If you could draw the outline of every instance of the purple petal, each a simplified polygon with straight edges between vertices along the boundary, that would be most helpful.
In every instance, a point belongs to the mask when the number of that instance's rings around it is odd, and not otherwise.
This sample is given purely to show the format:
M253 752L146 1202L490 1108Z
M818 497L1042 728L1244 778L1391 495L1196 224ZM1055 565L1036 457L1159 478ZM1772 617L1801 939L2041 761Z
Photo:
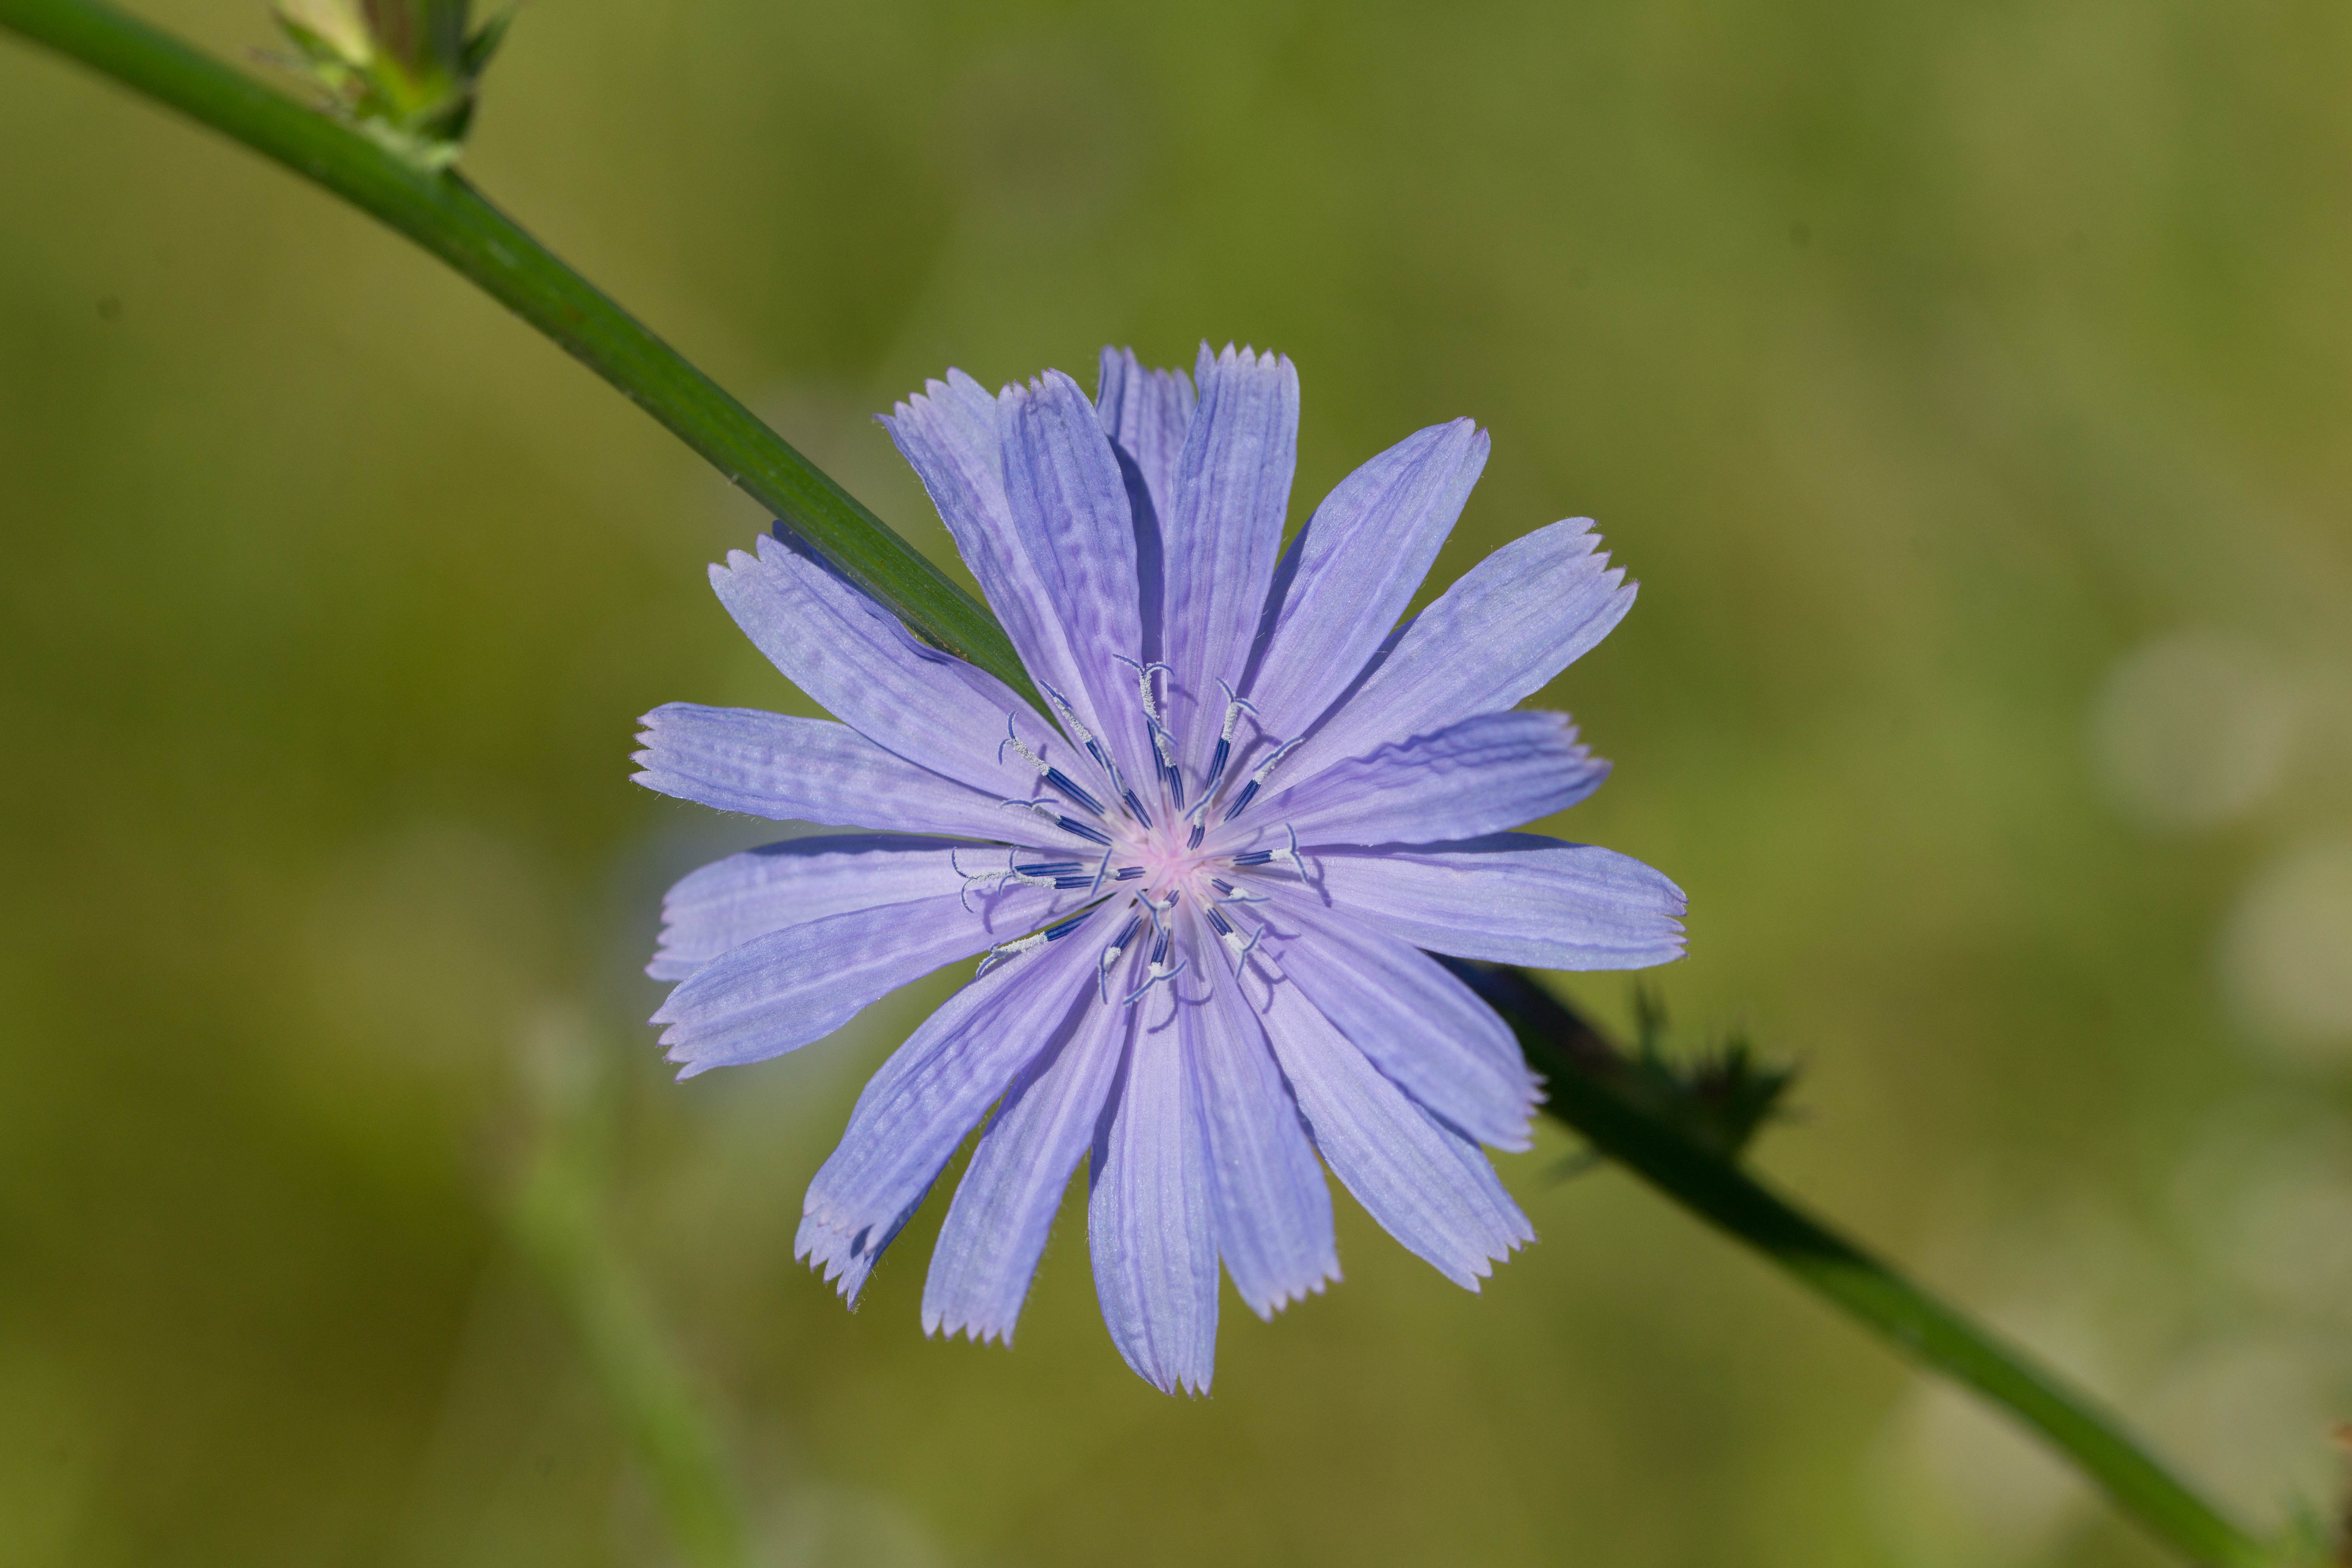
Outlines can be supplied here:
M1205 766L1226 701L1219 683L1239 688L1275 574L1295 466L1299 394L1296 370L1286 357L1227 349L1213 358L1204 343L1196 373L1200 399L1179 463L1174 507L1161 521L1167 603L1163 657L1172 668L1170 701L1173 733L1184 738L1194 771Z
M1101 353L1096 405L1102 425L1121 455L1133 464L1155 518L1165 520L1171 516L1176 491L1177 466L1197 404L1193 384L1181 370L1146 369L1131 351L1106 347Z
M1243 998L1237 978L1230 971L1218 974L1204 1001L1177 1009L1180 1037L1192 1065L1207 1127L1213 1170L1213 1207L1220 1253L1244 1302L1264 1319L1340 1278L1328 1184L1256 1016ZM1196 917L1188 941L1196 955L1218 952L1213 935Z
M1101 1310L1115 1345L1132 1370L1163 1392L1208 1393L1213 1373L1217 1310L1218 1258L1211 1197L1212 1161L1195 1076L1183 1058L1172 1023L1136 1032L1093 1148L1088 1211L1089 1246Z
M998 760L1009 719L1019 713L1033 739L1044 731L1025 703L992 675L916 641L895 617L786 542L762 536L756 558L731 552L726 567L711 567L712 586L740 627L787 678L829 711L872 742L914 763L1001 798L1029 793L1034 773Z
M1095 1134L1136 1015L1132 1009L1099 1005L1087 1008L1057 1048L1042 1055L1025 1068L991 1120L954 1197L932 1256L923 1300L924 1331L1011 1343L1015 1322L1069 1180Z
M1473 1290L1515 1247L1534 1240L1534 1229L1500 1184L1486 1155L1470 1140L1435 1121L1385 1076L1291 984L1276 984L1263 1014L1265 1033L1322 1156L1353 1195L1391 1236L1454 1282Z
M1096 403L1097 415L1115 448L1135 522L1141 640L1138 659L1149 663L1163 659L1164 582L1162 529L1174 506L1177 465L1196 405L1196 394L1190 379L1181 370L1147 370L1130 351L1106 347L1101 353Z
M1048 945L968 984L930 1016L890 1058L862 1091L839 1145L815 1175L805 1198L795 1255L822 1268L853 1304L881 1249L909 1217L962 1140L1029 1059L1055 1046L1093 991L1095 952L1080 939Z
M950 370L947 382L928 382L925 392L897 405L894 416L880 420L925 486L953 539L1029 671L1076 701L1085 700L1064 632L1064 584L1051 558L1038 559L1006 496L1005 443L1001 436L999 399L961 371Z
M764 846L704 866L673 885L663 900L664 924L657 953L646 972L656 980L683 981L702 964L750 941L786 927L854 910L953 895L963 889L952 848L933 840L871 835L813 837ZM984 849L966 863L976 868L986 865Z
M815 1217L804 1214L796 1230L794 1257L820 1272L853 1309L879 1258L928 1194L928 1184L906 1209L885 1224L867 1226L853 1234L837 1231Z
M1468 716L1510 708L1540 688L1600 640L1624 616L1635 595L1620 570L1610 570L1589 519L1556 523L1506 545L1475 566L1409 625L1356 691L1333 710L1286 766L1300 778L1339 758L1366 754L1380 744L1418 735Z
M1663 963L1682 956L1685 895L1669 879L1636 859L1607 849L1530 835L1502 834L1472 842L1325 852L1316 858L1317 881L1334 905L1419 948L1462 957L1562 970L1631 969Z
M845 725L751 710L672 703L644 716L635 781L654 791L720 809L782 820L1002 839L1015 834L1055 842L1072 838L1034 814L1007 809L1002 799L917 766L872 743Z
M1006 496L1013 523L1055 621L1029 666L1031 673L1067 704L1083 728L1103 740L1129 776L1150 777L1150 754L1132 673L1118 661L1139 659L1142 644L1134 518L1113 449L1090 402L1066 374L1049 371L1028 387L1007 387L999 401Z
M776 930L709 960L674 989L650 1021L668 1026L659 1038L670 1060L684 1065L679 1077L772 1058L824 1037L887 993L947 964L1030 931L1079 897L1021 884L964 898L957 894L849 910Z
M1488 437L1467 418L1420 431L1357 468L1323 500L1282 560L1275 584L1280 600L1271 636L1251 676L1249 692L1267 732L1286 739L1300 735L1344 692L1402 615L1458 517L1488 455Z
M1511 1032L1493 1010L1428 955L1385 931L1288 891L1271 908L1269 947L1278 970L1384 1074L1431 1111L1484 1144L1513 1151L1530 1147L1528 1125L1540 1092Z
M1533 710L1508 710L1478 717L1334 764L1270 800L1262 810L1263 817L1296 831L1303 846L1421 842L1475 837L1519 826L1572 806L1590 795L1608 775L1609 764L1575 742L1575 728L1566 714Z

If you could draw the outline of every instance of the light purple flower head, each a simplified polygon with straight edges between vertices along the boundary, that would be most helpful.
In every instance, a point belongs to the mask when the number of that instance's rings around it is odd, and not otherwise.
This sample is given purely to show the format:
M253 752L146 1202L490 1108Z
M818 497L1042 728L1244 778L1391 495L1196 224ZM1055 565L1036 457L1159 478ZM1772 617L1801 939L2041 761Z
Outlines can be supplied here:
M1350 474L1284 550L1299 395L1287 358L1203 348L1192 379L1106 349L1095 401L1059 372L993 395L956 371L887 418L1052 711L1043 715L992 676L918 642L894 617L782 535L711 570L719 599L778 668L843 722L673 703L646 716L640 784L727 811L876 831L793 839L706 866L671 889L653 976L680 982L654 1019L682 1075L775 1057L825 1036L887 992L953 961L984 953L977 976L926 1022L872 1078L807 1195L796 1248L851 1300L973 1127L989 1119L946 1216L923 1296L926 1330L1009 1341L1070 1173L1089 1161L1088 1244L1106 1324L1129 1366L1162 1391L1210 1387L1221 1264L1262 1318L1339 1278L1325 1164L1399 1242L1467 1289L1533 1233L1479 1145L1524 1150L1539 1089L1507 1026L1427 952L1572 970L1643 967L1679 956L1684 896L1664 876L1612 851L1507 831L1585 799L1607 774L1562 714L1514 710L1612 628L1634 598L1581 518L1552 524L1496 551L1406 625L1397 626L1483 468L1488 440L1467 418L1419 431Z

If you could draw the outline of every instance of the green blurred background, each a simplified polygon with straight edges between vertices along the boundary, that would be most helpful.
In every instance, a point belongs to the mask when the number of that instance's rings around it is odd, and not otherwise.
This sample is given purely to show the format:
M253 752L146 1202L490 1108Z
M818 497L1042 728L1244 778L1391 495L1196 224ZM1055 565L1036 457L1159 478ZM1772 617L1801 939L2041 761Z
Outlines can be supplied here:
M467 168L499 200L931 551L946 538L868 415L952 363L990 382L1091 363L1105 341L1183 364L1202 335L1286 349L1306 389L1296 519L1351 466L1417 426L1467 413L1492 426L1496 454L1438 576L1557 516L1592 514L1645 587L1633 617L1552 689L1619 771L1561 829L1642 856L1691 891L1692 956L1655 978L1692 1044L1738 1026L1805 1066L1801 1116L1761 1147L1774 1177L2096 1387L2252 1518L2336 1490L2329 1419L2352 1415L2352 109L2341 5L1765 4L1030 5L541 0L494 68ZM626 783L633 717L667 700L803 708L712 601L703 566L765 521L653 423L408 245L245 153L13 41L0 52L0 720L15 738L0 786L0 1551L8 1564L639 1564L671 1561L650 1489L570 1330L499 1221L530 1142L535 1078L605 1064L612 1234L725 1442L769 1562L782 1563L2150 1564L2161 1560L2037 1452L1620 1173L1557 1179L1565 1137L1501 1163L1544 1237L1473 1298L1412 1261L1342 1200L1343 1287L1262 1325L1228 1296L1214 1397L1169 1401L1124 1370L1097 1320L1077 1211L1066 1212L1013 1352L924 1340L916 1313L936 1201L852 1316L789 1256L800 1196L864 1076L954 978L920 985L796 1058L674 1085L656 1058L643 963L667 879L774 830L648 795ZM177 0L147 12L231 56L270 38L249 0ZM1565 982L1622 1022L1625 976Z

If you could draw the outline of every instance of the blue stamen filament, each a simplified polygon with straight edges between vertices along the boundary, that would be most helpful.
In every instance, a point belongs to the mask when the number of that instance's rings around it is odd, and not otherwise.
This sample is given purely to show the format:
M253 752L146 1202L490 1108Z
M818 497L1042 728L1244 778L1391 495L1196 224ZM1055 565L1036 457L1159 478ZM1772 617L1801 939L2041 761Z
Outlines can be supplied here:
M1233 754L1233 743L1240 715L1246 710L1255 718L1258 712L1254 704L1235 694L1231 685L1220 678L1218 683L1227 700L1220 734L1203 785L1203 800L1214 791Z
M1102 1000L1107 1006L1109 1000L1108 984L1109 972L1141 923L1142 916L1131 914L1118 934L1105 948L1098 962L1098 990Z
M1072 781L1059 768L1049 768L1042 776L1046 784L1062 794L1066 799L1098 816L1102 813L1102 804L1089 793Z

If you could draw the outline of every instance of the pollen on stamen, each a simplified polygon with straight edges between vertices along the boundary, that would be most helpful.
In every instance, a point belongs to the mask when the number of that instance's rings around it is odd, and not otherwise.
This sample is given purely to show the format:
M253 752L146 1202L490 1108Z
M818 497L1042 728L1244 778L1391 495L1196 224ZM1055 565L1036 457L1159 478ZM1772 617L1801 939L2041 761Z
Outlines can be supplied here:
M1284 826L1287 841L1286 850L1276 852L1274 858L1288 860L1297 875L1304 881L1307 878L1305 864L1300 853L1295 826L1286 823Z
M975 978L984 976L1004 963L1067 936L1091 920L1096 910L1090 908L1066 918L1045 928L996 945L984 955L975 972Z
M1144 983L1124 999L1122 1006L1132 1006L1153 988L1163 982L1172 980L1189 966L1189 955L1171 967L1166 963L1173 940L1172 929L1163 918L1176 907L1181 893L1171 889L1164 904L1154 903L1147 894L1140 900L1152 918L1154 939L1147 959L1147 976Z
M1050 888L1058 871L1051 865L1024 867L1016 863L1021 851L1016 847L1006 851L1006 870L994 875L999 885L1009 882L1025 886Z
M1046 761L1016 733L1013 715L1007 714L1007 738L998 745L999 761L1008 746L1051 788L1061 794L1067 800L1099 816L1104 812L1100 801L1057 767ZM1098 762L1107 762L1090 743L1088 751L1096 752Z
M1110 969L1123 953L1129 942L1142 922L1142 915L1131 914L1118 934L1103 950L1098 962L1098 989L1101 999L1107 1006L1109 1001L1108 984Z
M984 884L983 890L993 890L1014 874L1009 863L1016 850L1008 854L1008 869L1003 871L964 872L957 860L960 847L950 847L950 869L962 879L959 893L960 903L967 913L973 913L969 898L974 886Z
M1163 722L1162 712L1157 697L1151 689L1150 677L1156 673L1172 674L1172 668L1160 661L1143 663L1122 655L1114 655L1117 661L1136 670L1139 700L1147 719L1155 726Z
M1229 863L1237 868L1257 867L1276 861L1287 861L1303 881L1307 879L1304 858L1299 849L1295 826L1284 824L1286 844L1283 849L1252 850L1233 856Z
M1205 911L1210 923L1237 961L1247 956L1256 948L1264 935L1264 927L1260 927L1244 940L1240 932L1216 907L1211 907Z
M1010 746L1024 763L1042 774L1048 766L1038 753L1018 736L1014 727L1014 715L1008 712L1006 725L1007 732L1005 741L1000 742L997 754L1001 763L1005 749Z
M1142 663L1119 654L1117 660L1136 671L1139 696L1159 775L1179 811L1183 811L1184 791L1171 737L1166 729L1163 708L1153 689L1151 679L1154 674L1172 675L1172 668L1160 661ZM1150 826L1150 816L1130 793L1128 803L1144 826Z
M1120 776L1115 763L1092 732L1077 717L1066 698L1051 684L1040 681L1037 685L1055 709L1065 729L1103 770L1115 787L1120 787ZM1102 807L1089 795L1083 799L1087 808L1100 815Z
M1045 931L1036 931L991 948L982 958L975 971L975 978L983 977L1005 962L1040 947L1049 939Z
M1051 803L1034 800L1008 800L999 803L1006 808L1033 812L1064 830L1099 846L1108 847L1113 843L1110 837L1100 829L1055 811Z
M1275 768L1291 751L1303 742L1306 737L1302 736L1282 743L1258 766L1224 815L1223 821L1228 823L1235 819L1258 795Z
M1215 745L1202 790L1204 801L1222 778L1232 755L1234 737L1242 713L1246 710L1255 717L1258 711L1254 704L1237 695L1229 683L1219 678L1217 683L1227 699L1220 736ZM1199 841L1196 829L1195 847Z
M1122 1006L1131 1006L1140 1000L1152 989L1164 982L1172 981L1190 968L1189 954L1172 967L1166 967L1160 960L1149 963L1145 983L1125 997L1122 1003Z

